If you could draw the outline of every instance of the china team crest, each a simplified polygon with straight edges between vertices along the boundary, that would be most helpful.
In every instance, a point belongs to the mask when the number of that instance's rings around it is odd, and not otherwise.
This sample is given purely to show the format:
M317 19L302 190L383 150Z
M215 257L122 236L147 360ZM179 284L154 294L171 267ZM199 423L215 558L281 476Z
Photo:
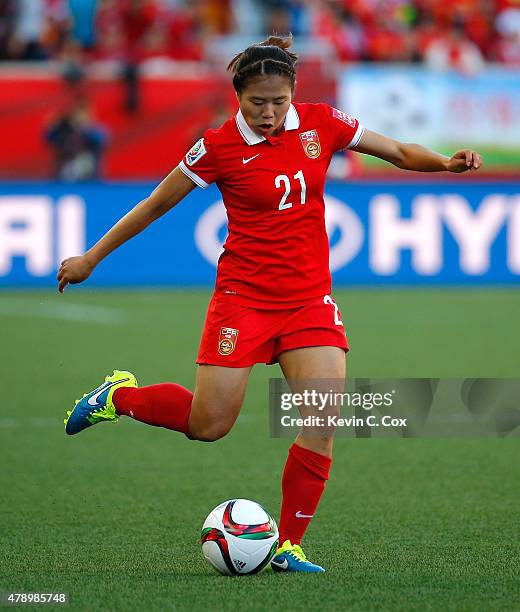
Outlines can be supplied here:
M319 139L318 134L316 130L310 130L299 134L301 141L303 147L306 154L309 158L318 158L321 152L321 148Z
M231 328L222 327L220 330L218 348L218 352L222 355L229 355L234 351L236 344L239 331L235 329Z

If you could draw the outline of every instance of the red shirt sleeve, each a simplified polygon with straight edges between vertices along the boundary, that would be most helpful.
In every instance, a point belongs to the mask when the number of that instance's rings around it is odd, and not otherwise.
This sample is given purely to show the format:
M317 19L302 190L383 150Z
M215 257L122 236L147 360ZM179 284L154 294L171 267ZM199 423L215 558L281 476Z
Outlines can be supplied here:
M203 138L197 141L187 153L179 164L179 169L197 185L205 189L213 182L217 181L218 177L218 165L213 144L208 136L208 132L206 132Z
M347 148L353 148L358 144L363 134L364 129L357 119L350 116L348 114L333 107L326 105L328 120L330 128L330 132L333 143L333 148L335 151Z

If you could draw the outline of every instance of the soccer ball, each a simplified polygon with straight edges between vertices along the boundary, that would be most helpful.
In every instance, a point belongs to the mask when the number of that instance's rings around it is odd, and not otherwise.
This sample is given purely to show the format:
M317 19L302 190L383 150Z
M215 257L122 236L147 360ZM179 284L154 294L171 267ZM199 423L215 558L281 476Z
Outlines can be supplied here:
M271 560L278 546L278 530L276 522L258 503L244 499L232 499L219 504L208 516L203 525L200 540L204 557L220 573L226 575L248 575L260 572Z

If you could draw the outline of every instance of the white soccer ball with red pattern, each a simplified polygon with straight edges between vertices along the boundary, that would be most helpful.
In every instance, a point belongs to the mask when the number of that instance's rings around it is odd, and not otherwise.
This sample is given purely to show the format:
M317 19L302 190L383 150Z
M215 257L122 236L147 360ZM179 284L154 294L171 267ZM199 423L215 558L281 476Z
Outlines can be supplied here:
M219 504L208 516L203 525L200 540L204 557L219 573L226 575L249 575L257 573L266 567L274 555L278 546L278 529L275 521L259 503L245 499L232 499Z

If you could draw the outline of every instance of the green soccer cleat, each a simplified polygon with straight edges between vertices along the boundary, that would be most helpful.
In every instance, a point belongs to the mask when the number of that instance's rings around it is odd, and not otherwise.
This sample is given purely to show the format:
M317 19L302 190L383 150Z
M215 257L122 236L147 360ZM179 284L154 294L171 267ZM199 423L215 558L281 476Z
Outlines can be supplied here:
M281 547L278 548L271 562L271 566L274 571L281 572L294 572L317 573L325 572L324 568L308 561L300 545L292 545L290 541L286 540Z
M138 385L135 377L131 372L115 370L112 376L107 376L103 384L89 393L85 394L81 400L77 400L73 411L67 411L67 417L64 421L66 434L73 435L87 428L100 422L107 421L115 422L119 418L115 411L115 407L112 400L114 393L118 388L127 387L132 387L136 388Z

